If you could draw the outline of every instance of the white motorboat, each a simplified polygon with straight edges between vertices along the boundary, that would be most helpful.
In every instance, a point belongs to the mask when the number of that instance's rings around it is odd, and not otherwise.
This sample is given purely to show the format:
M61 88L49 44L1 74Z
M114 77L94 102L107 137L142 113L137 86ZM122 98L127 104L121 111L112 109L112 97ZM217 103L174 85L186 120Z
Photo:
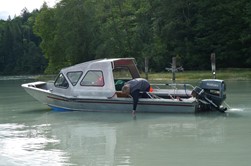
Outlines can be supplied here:
M54 82L45 82L39 81L23 84L22 86L29 94L42 103L47 105L53 109L58 110L105 111L132 111L133 101L130 96L126 96L121 93L121 89L124 83L129 80L140 77L134 58L115 58L113 59L103 59L86 62L62 69L56 78ZM178 112L188 113L195 112L204 109L208 109L215 108L220 109L220 105L226 99L225 90L225 83L221 80L203 80L201 86L195 88L187 84L182 84L183 89L177 89L178 84L161 84L161 86L168 86L173 88L159 88L160 84L152 84L153 90L150 91L147 98L140 98L137 107L137 112L171 112L180 113ZM189 86L193 88L190 91L187 87Z

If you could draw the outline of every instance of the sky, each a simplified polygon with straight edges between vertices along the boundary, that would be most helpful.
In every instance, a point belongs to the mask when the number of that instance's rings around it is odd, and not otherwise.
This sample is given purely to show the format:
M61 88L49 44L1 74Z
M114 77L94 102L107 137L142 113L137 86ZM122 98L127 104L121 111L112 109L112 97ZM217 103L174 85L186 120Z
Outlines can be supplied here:
M59 0L0 0L0 19L7 20L9 16L12 18L14 18L15 14L17 16L21 14L22 9L27 8L29 12L31 12L35 9L40 9L43 3L46 2L49 7L53 7Z

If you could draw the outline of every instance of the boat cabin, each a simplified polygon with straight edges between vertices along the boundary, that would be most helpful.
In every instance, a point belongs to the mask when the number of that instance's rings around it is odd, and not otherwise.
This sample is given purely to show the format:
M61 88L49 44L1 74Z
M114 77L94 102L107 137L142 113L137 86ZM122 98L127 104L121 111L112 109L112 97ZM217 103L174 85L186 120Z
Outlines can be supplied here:
M69 67L62 69L58 75L54 83L49 88L55 94L65 94L65 96L69 97L71 96L75 98L90 98L94 97L103 98L117 97L121 93L115 93L120 91L124 83L130 79L139 78L140 76L139 72L136 66L135 59L133 58L119 58L115 59L109 59L95 60L79 64Z

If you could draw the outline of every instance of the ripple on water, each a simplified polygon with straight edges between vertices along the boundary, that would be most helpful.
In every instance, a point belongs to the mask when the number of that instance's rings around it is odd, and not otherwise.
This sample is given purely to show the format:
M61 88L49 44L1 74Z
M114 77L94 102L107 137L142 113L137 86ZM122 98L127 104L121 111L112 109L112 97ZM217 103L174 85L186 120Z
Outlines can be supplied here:
M48 138L48 132L50 132L50 125L45 124L32 126L27 126L23 124L10 123L8 124L0 124L0 163L4 165L63 165L69 165L68 161L69 159L68 155L64 151L56 149L51 149L49 145L55 145L60 143L59 139L53 138Z

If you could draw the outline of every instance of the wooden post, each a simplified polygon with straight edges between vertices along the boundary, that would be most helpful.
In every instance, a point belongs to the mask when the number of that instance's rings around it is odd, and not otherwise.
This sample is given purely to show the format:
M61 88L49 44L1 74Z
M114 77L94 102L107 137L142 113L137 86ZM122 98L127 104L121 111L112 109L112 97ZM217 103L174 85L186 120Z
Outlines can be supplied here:
M145 57L145 76L148 81L148 71L149 67L148 69L149 62L149 58L147 57Z
M211 63L212 73L213 79L216 79L216 66L215 53L211 53Z
M175 79L177 78L175 78L176 66L176 57L172 57L172 79L173 83L175 83Z

